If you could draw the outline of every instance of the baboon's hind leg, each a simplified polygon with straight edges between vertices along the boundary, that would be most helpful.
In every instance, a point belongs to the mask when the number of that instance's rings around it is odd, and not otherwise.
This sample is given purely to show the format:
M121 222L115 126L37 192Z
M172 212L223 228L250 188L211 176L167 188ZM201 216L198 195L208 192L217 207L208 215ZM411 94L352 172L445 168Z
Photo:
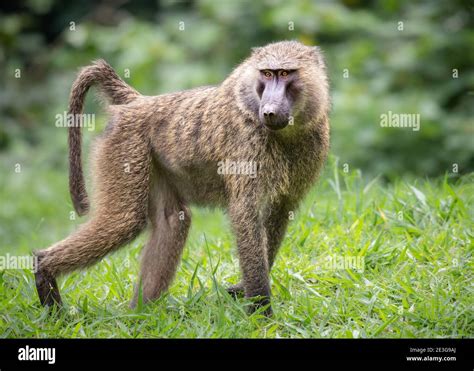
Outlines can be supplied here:
M124 126L121 131L104 138L96 148L95 169L96 196L94 201L96 208L90 220L65 239L44 250L35 253L38 257L35 276L37 289L40 300L43 305L62 304L55 278L61 274L92 265L113 251L134 239L145 227L147 223L148 198L149 190L149 170L150 164L148 143L135 136L132 140L122 140L131 137L133 133L127 134L128 127ZM117 134L123 139L118 143Z
M161 179L157 179L157 183L151 190L149 211L152 228L151 235L142 253L140 278L135 290L134 296L129 307L135 307L141 290L143 303L147 302L157 298L168 288L174 277L188 233L191 221L191 215L189 209L180 198L173 188Z

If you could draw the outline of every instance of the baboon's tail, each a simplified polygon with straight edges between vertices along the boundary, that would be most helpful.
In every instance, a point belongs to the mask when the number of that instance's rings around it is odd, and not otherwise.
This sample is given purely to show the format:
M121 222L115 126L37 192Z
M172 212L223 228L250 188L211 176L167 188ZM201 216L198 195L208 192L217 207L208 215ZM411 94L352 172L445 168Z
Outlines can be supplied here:
M69 185L71 198L75 209L79 215L83 215L87 213L89 209L89 202L86 189L82 167L81 154L81 129L82 119L81 115L83 111L84 102L87 91L93 85L97 85L101 92L109 99L111 103L119 105L129 103L141 95L121 79L108 63L103 60L98 60L91 65L82 69L73 84L70 95L68 117L73 118L73 122L69 124L68 132L69 152Z

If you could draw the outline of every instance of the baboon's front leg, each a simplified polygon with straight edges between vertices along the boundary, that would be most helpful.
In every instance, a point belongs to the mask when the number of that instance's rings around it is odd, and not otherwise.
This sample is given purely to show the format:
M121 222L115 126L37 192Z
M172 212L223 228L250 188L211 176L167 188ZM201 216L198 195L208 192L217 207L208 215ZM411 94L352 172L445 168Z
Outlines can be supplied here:
M285 200L281 200L270 207L264 221L265 228L268 237L267 246L267 252L269 271L272 269L275 259L281 245L286 232L290 216L289 214L292 209L291 203Z
M135 289L134 297L129 305L134 308L138 301L140 286L142 291L142 299L144 303L157 298L168 288L174 277L187 237L191 221L191 214L189 209L180 199L173 189L162 182L158 187L155 187L155 194L153 198L155 204L150 206L150 219L152 227L151 236L142 253L140 279Z
M254 201L245 198L236 200L230 204L229 212L233 229L236 235L239 259L242 273L245 296L251 298L257 297L254 304L251 309L251 312L262 306L270 304L270 289L268 271L268 265L266 249L266 237L264 228L257 205ZM265 315L271 315L272 311L270 305L265 311Z
M264 215L263 222L267 238L266 244L268 267L269 272L270 272L281 244L286 232L289 220L289 212L292 211L291 204L288 200L281 200L270 205ZM242 281L227 288L227 291L234 297L240 296L244 294L244 285Z

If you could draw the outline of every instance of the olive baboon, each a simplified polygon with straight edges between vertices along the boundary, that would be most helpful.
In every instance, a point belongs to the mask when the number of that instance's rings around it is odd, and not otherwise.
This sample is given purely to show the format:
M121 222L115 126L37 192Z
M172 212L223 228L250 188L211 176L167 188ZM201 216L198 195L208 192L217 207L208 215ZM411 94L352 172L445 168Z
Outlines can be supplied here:
M61 299L55 279L58 275L91 265L133 239L150 224L151 236L142 253L140 280L144 302L157 298L169 285L174 275L186 240L191 218L188 205L212 205L227 209L236 238L242 276L242 282L230 287L229 292L235 295L242 293L247 297L257 297L251 310L265 305L265 314L271 314L269 273L286 230L289 215L315 180L326 158L329 145L328 115L330 103L325 63L319 48L305 46L295 41L284 41L253 49L251 56L238 66L222 84L152 97L141 95L122 81L110 66L103 61L98 61L81 71L72 87L69 110L75 119L69 127L70 163L70 192L75 209L80 214L87 213L89 206L82 170L80 120L86 92L95 83L109 100L110 121L94 147L92 172L94 193L91 218L67 238L44 250L37 251L36 284L41 303L45 305L61 304ZM218 164L226 161L235 164L257 164L256 176L232 171L217 171ZM136 305L139 289L137 285L131 305Z

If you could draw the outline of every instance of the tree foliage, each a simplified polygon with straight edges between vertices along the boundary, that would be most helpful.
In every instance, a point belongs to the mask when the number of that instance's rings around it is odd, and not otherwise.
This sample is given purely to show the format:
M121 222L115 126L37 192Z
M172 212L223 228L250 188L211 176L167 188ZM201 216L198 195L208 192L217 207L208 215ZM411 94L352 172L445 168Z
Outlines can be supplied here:
M319 45L325 50L332 86L333 101L332 122L332 151L343 164L392 177L408 172L420 175L434 175L453 172L454 163L461 174L474 169L473 136L474 35L472 13L467 2L356 1L350 0L329 2L272 0L262 1L156 1L63 2L54 0L31 0L23 3L3 4L0 16L0 83L0 153L8 155L17 151L35 151L50 160L55 157L47 153L65 152L65 136L55 130L54 116L66 109L68 92L77 69L94 59L104 58L111 63L128 82L145 94L150 95L220 82L249 52L251 47L282 39L297 39L307 44ZM420 115L420 131L414 131L409 128L381 128L380 116L388 112Z

